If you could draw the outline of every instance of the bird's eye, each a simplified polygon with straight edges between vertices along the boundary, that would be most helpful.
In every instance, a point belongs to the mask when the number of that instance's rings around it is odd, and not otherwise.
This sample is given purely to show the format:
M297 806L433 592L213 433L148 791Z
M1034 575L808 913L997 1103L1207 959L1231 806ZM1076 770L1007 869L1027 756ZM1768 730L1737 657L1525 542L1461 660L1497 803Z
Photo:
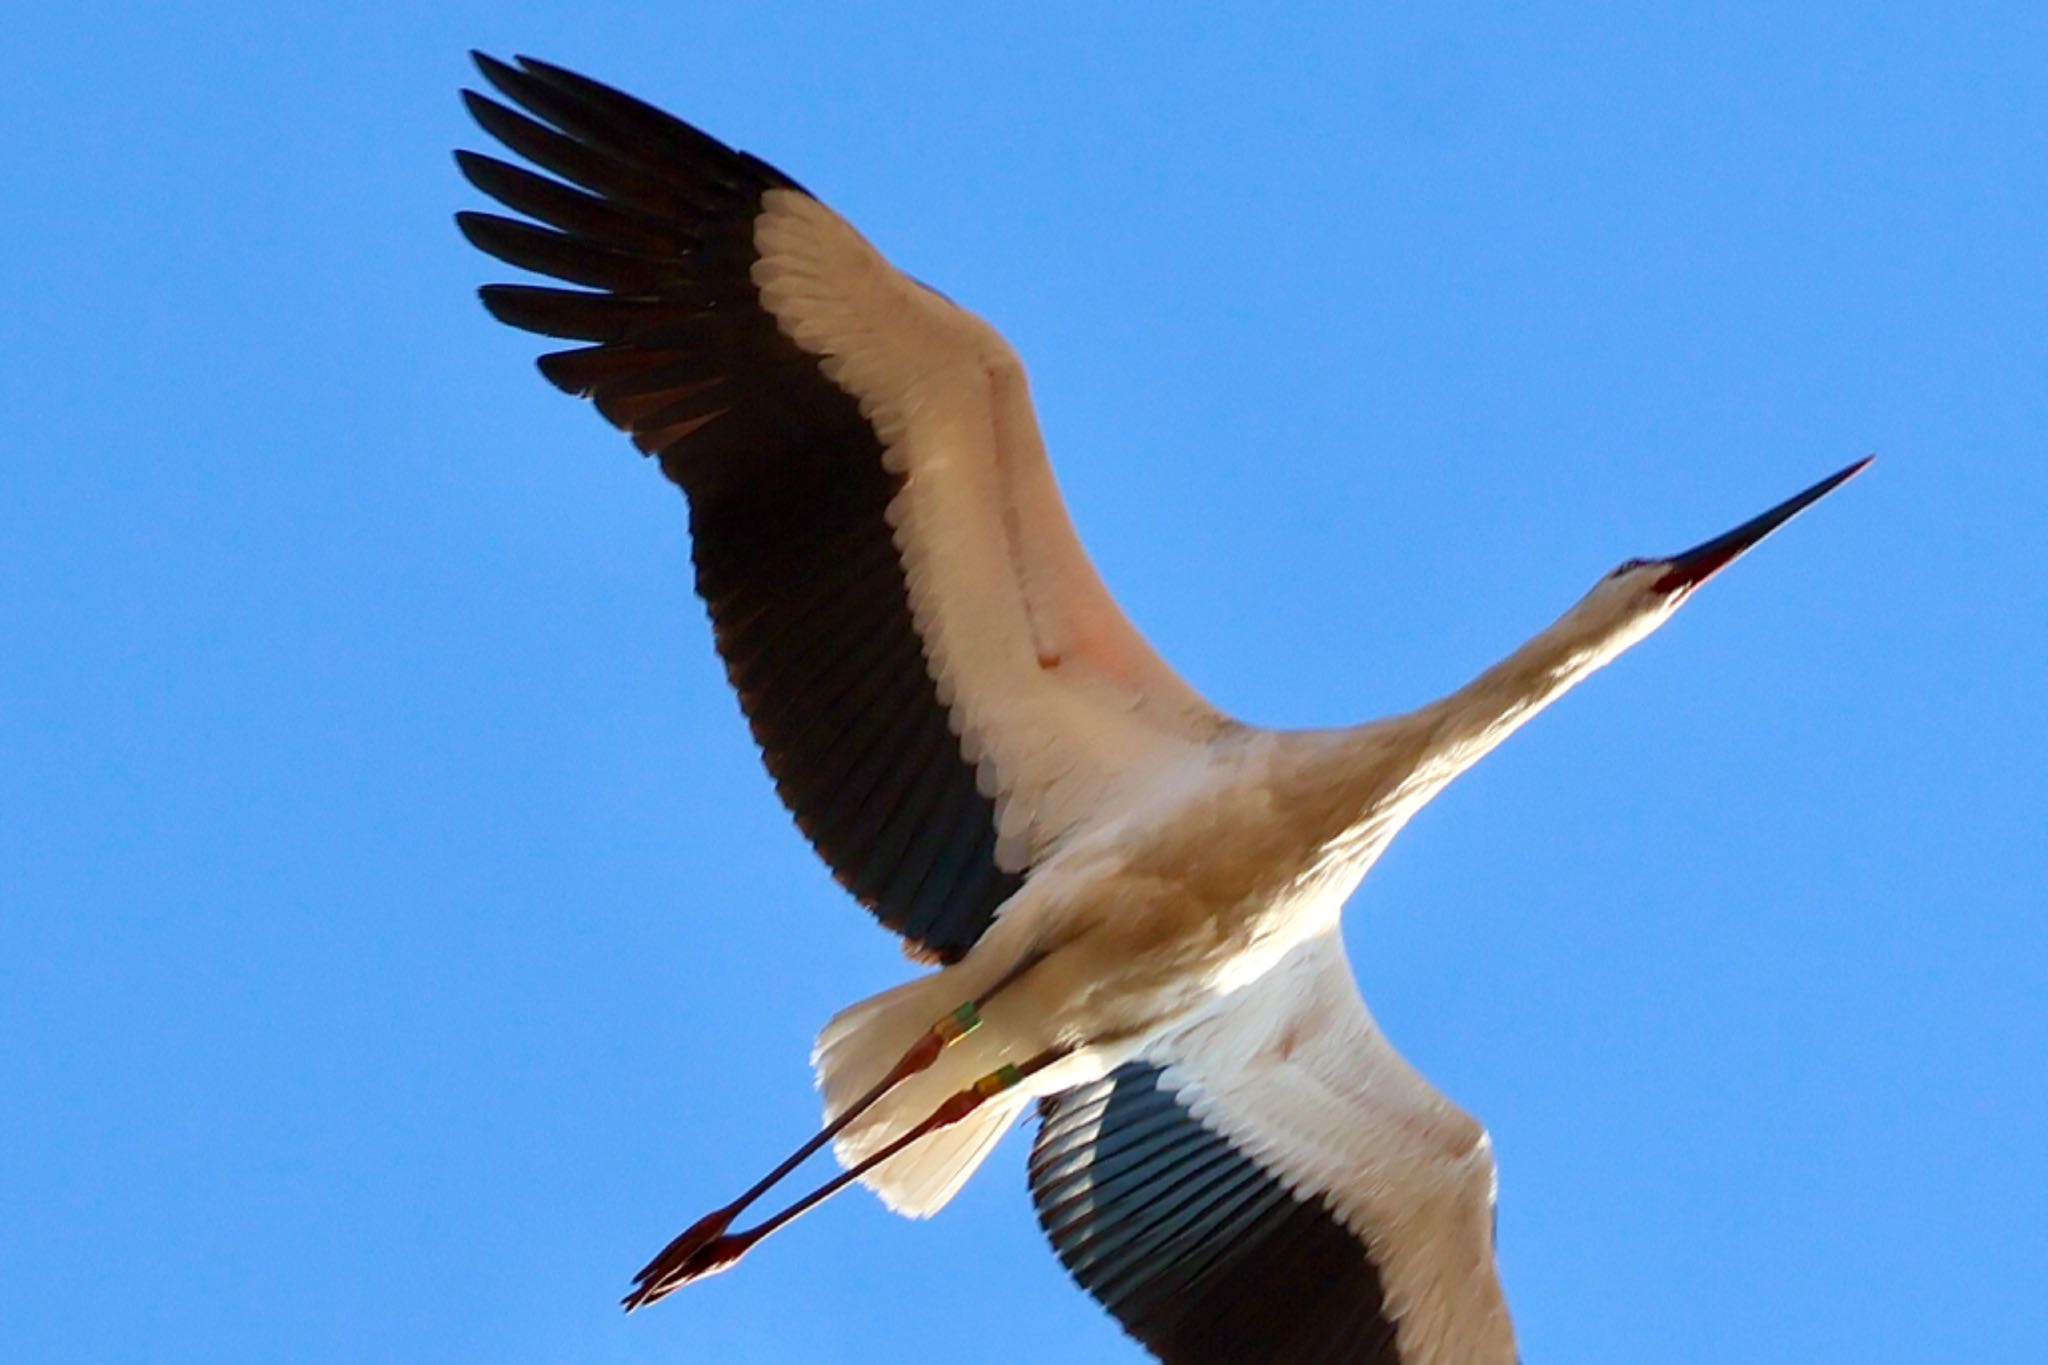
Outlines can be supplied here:
M1642 567L1651 561L1641 558L1633 558L1624 562L1611 571L1608 577L1611 579L1620 577L1635 569Z

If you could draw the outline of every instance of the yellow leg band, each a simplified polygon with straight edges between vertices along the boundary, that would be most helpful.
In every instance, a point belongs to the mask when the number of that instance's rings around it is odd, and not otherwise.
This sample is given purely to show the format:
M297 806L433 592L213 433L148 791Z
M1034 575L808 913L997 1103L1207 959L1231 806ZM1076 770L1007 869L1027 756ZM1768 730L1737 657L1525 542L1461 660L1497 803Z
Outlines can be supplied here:
M1023 1075L1017 1066L1007 1064L977 1080L972 1088L984 1098L992 1096L1012 1088L1023 1079Z

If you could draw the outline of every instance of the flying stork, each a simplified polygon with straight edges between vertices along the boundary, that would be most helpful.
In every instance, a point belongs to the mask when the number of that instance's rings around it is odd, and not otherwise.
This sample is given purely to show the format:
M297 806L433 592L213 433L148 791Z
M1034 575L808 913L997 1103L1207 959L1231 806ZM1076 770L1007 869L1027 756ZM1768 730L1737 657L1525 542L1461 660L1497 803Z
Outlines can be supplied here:
M1121 614L1079 544L1051 474L1018 357L988 323L892 267L853 227L781 171L629 96L544 62L476 59L497 98L463 92L475 121L535 170L464 150L456 155L470 183L523 218L461 213L467 239L505 263L576 287L490 284L481 299L498 320L569 344L538 359L547 380L591 401L686 493L696 578L728 673L783 800L837 879L933 971L840 1012L814 1049L826 1126L754 1187L685 1231L637 1276L632 1309L718 1269L852 1179L911 1217L943 1207L1032 1100L1042 1117L1028 1172L1039 1222L1072 1276L1163 1361L1505 1365L1517 1356L1493 1254L1495 1171L1488 1135L1393 1050L1359 997L1338 930L1342 905L1395 834L1431 797L1556 697L1659 627L1704 580L1869 463L1861 460L1729 532L1678 555L1624 562L1550 626L1462 688L1411 713L1343 729L1280 732L1226 717L1178 676ZM827 1142L846 1171L773 1217L735 1232L745 1208Z

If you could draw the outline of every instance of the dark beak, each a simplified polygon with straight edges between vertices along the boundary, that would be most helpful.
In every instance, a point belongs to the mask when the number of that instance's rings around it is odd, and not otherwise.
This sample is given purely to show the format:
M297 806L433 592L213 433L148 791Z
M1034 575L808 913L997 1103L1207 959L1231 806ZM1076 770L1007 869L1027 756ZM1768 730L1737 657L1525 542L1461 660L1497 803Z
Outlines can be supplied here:
M1727 565L1789 520L1866 468L1875 457L1867 456L1737 527L1669 559L1667 572L1655 584L1658 591L1673 593L1688 592Z

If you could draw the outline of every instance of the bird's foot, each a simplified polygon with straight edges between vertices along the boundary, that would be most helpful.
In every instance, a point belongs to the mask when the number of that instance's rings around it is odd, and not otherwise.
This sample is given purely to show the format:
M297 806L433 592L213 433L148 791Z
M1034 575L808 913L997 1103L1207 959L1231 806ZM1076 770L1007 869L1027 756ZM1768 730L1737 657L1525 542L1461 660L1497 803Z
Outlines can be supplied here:
M676 1237L633 1277L635 1288L622 1301L628 1313L656 1301L675 1289L710 1271L687 1273L691 1263L710 1247L724 1239L723 1234L740 1211L740 1205L734 1204L712 1211ZM736 1257L736 1253L723 1259L715 1268L721 1269Z
M736 1263L771 1229L763 1227L743 1233L718 1236L698 1247L687 1257L671 1263L658 1274L645 1280L623 1302L628 1312L658 1301L676 1290L729 1268Z

